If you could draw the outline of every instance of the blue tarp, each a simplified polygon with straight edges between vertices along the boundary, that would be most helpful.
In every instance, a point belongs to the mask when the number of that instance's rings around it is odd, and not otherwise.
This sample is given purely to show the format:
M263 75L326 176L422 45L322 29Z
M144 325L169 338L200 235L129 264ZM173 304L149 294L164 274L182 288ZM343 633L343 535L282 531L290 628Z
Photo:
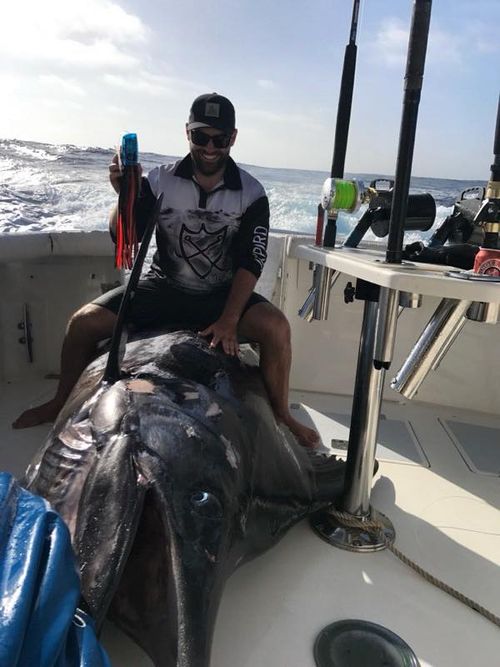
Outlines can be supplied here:
M80 583L67 527L57 513L51 509L47 502L23 489L9 473L0 473L0 667L110 667L110 662L96 638L92 619L77 607L80 599Z

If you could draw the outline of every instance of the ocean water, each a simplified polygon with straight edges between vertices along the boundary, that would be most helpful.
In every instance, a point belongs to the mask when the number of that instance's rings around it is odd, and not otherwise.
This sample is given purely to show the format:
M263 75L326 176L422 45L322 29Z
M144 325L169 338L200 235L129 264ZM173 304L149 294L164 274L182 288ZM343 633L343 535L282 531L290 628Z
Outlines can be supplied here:
M0 139L0 233L23 233L107 229L109 210L116 201L116 196L108 181L108 166L113 156L113 150L93 147L79 147L71 145L55 145L25 141ZM241 164L244 168L260 180L266 189L270 201L272 229L312 233L315 229L317 205L320 199L322 184L329 174L318 171L267 168ZM410 193L430 192L436 200L437 212L435 227L451 212L453 204L465 188L485 184L479 181L464 181L428 178L412 178ZM141 161L145 173L156 165L173 161L176 157L142 152ZM339 237L348 234L357 221L357 215L340 215L338 223ZM346 174L368 183L375 178L384 178L385 174ZM431 235L430 229L427 233L414 233L404 239L409 241Z

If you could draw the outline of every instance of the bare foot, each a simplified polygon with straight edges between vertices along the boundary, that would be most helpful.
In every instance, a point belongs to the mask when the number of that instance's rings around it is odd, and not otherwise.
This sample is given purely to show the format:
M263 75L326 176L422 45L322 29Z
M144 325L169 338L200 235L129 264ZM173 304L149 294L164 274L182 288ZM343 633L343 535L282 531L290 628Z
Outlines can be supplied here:
M54 421L56 418L62 406L58 402L51 400L39 406L27 410L20 415L12 424L12 428L17 429L29 428L41 424Z
M295 436L301 446L310 449L316 449L320 444L320 439L319 435L315 430L308 427L303 424L289 415L288 417L282 420L283 422Z

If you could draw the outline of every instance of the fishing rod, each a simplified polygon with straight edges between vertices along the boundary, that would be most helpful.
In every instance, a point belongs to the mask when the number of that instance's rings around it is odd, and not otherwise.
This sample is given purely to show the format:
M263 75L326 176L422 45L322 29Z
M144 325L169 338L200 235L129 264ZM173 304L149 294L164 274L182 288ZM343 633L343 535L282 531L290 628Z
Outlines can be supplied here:
M432 4L432 0L414 0L412 19L410 30L405 77L402 115L394 187L389 225L389 236L386 254L386 262L401 264L403 257L403 240L408 207L408 198L419 104L423 79ZM396 334L399 294L398 290L382 286L379 291L377 317L375 324L376 331L373 355L373 365L376 370L389 369L392 360Z
M357 34L360 0L354 0L349 37L345 50L337 114L333 153L330 177L324 184L320 203L317 208L317 219L315 245L330 248L335 248L337 228L336 224L338 213L338 206L353 197L351 184L342 182L343 177L351 113L357 54L356 38ZM309 321L313 319L326 319L327 315L328 295L334 280L331 270L317 264L314 269L313 283L305 302L298 312L299 316ZM323 238L323 229L326 214L327 222Z
M401 263L403 256L402 248L408 203L408 198L412 164L419 104L422 86L428 38L432 0L414 0L414 6L408 51L404 88L403 109L400 130L394 187L392 202L386 258L386 263Z
M359 14L360 0L354 0L349 38L345 51L338 106L332 162L330 175L332 179L343 179L351 114L355 76L357 53L356 40ZM338 214L338 209L331 205L326 207L322 204L328 211L328 218L323 243L324 247L334 247L336 239L336 222ZM330 192L330 202L335 200L334 192ZM336 193L341 194L337 183Z
M335 135L333 156L332 160L331 173L331 178L343 178L351 113L356 64L357 52L356 38L357 34L360 0L354 0L349 41L345 49L343 68L338 106Z
M386 255L387 263L401 263L403 256L402 244L405 230L428 230L434 222L436 213L435 203L431 195L409 195L409 188L418 113L423 77L428 38L432 0L415 0L408 50L404 89L403 110L400 131L395 180L389 182L388 190L380 189L376 180L366 190L361 182L353 181L339 181L333 178L324 184L324 206L334 209L334 213L343 210L353 212L357 210L361 203L368 203L368 209L359 221L356 227L344 242L342 247L356 247L369 228L379 237L389 233ZM343 164L339 162L337 166L343 170ZM339 179L344 175L340 170Z
M119 360L120 356L120 347L125 318L128 313L142 270L143 265L153 232L157 222L161 209L163 193L157 199L151 213L141 241L140 247L135 259L128 283L121 300L116 322L114 328L107 362L103 377L103 381L111 384L117 381L121 377Z
M490 181L489 186L492 191L492 196L499 197L500 169L500 94L499 96L497 110L496 124L494 142L494 161L490 168Z
M360 191L357 199L368 204L368 208L344 243L343 247L356 247L370 227L377 236L389 235L386 253L386 263L401 263L403 256L403 239L405 230L415 230L426 231L432 227L436 213L435 201L430 194L417 194L409 195L409 189L419 104L421 93L428 38L432 0L414 0L414 4L407 56L406 70L404 82L403 112L401 121L395 179L389 182L389 188L385 190L379 188L377 181L372 182L367 190L359 183Z
M337 218L340 211L355 213L363 203L368 203L368 208L344 243L342 247L356 247L370 227L377 236L384 236L389 233L386 262L402 262L402 242L405 229L428 230L435 221L436 206L431 194L409 196L409 185L418 112L430 21L431 0L414 0L414 9L408 50L403 107L395 182L390 181L388 189L381 189L379 184L385 179L372 182L367 189L360 181L343 179L353 90L357 49L355 42L358 20L359 2L354 2L350 36L345 55L331 173L323 186L321 204L318 208L316 235L316 246L335 248ZM339 273L316 264L314 272L313 287L298 314L306 319L326 319L328 310L328 298L330 290ZM328 220L322 244L321 239L325 212Z

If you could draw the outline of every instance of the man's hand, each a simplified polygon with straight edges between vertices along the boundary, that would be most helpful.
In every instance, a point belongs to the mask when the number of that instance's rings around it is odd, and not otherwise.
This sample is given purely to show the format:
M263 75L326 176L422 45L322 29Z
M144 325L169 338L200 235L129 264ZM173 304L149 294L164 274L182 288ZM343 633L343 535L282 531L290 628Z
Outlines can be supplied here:
M205 337L211 335L212 339L209 346L214 349L220 342L225 353L232 356L237 356L239 349L237 337L237 320L222 317L204 330L199 332L200 335Z
M118 155L116 153L113 158L112 162L109 166L109 177L112 187L118 195L120 191L121 179L121 169L119 165Z
M109 166L109 176L111 184L116 193L119 194L120 192L122 172L119 162L118 156L116 153L113 158L112 162ZM139 180L142 175L142 168L140 164L138 164Z

